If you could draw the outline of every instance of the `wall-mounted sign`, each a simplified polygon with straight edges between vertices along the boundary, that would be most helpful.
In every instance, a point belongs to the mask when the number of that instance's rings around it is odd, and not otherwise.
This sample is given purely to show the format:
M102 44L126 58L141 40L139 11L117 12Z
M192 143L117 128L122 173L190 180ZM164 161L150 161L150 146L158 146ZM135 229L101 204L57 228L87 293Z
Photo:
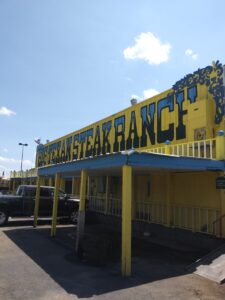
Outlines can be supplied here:
M209 66L185 77L174 85L173 88L151 98L132 106L118 113L93 124L81 130L75 132L44 145L39 145L37 148L36 167L40 167L60 163L101 155L108 153L117 152L133 148L138 149L144 149L152 147L157 147L163 144L168 140L175 143L194 139L194 132L195 128L211 126L216 126L221 123L224 106L220 104L223 91L221 78L223 73L223 67L218 62L212 66ZM208 110L212 112L211 124L208 119ZM206 110L206 102L209 103L208 96L210 93L211 101ZM212 127L209 132L215 131Z

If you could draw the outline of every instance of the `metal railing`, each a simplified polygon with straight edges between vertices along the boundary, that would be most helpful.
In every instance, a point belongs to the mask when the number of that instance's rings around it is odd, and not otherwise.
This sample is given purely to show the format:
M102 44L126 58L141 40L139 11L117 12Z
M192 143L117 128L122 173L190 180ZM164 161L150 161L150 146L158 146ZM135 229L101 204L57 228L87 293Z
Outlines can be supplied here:
M91 212L92 211L103 213L105 212L105 198L101 197L93 196L87 196L88 204L88 208Z
M104 213L110 215L117 216L121 216L122 212L122 204L121 199L110 197L108 198L108 202L106 205L106 197L96 196L87 196L88 204L88 210L93 211L100 213Z
M213 222L217 219L220 214L220 210L216 209L209 208L185 206L175 205L174 204L171 206L172 212L171 210L172 224L175 227L187 229L198 232L210 234L214 234L213 226Z
M117 198L110 197L109 200L108 206L108 210L107 212L109 215L118 216L118 217L122 215L122 203L121 199Z
M160 146L162 147L153 148L140 151L142 152L154 153L159 154L166 154L166 146Z
M221 224L220 215L220 210L216 209L200 207L184 206L172 204L169 209L170 221L170 225L174 227L191 230L197 232L205 233L210 234L215 234L214 223L219 222L219 220ZM136 202L136 212L135 219L141 221L151 223L166 225L167 221L167 205L163 203L155 202ZM219 224L220 229L222 225Z
M221 216L216 219L213 223L213 234L219 237L222 237L222 222L225 217L225 214Z
M141 151L145 152L171 155L178 156L182 156L198 158L211 159L215 159L216 157L216 138L211 138L213 139L201 140L178 144L171 144L160 147L144 150Z
M136 202L136 212L135 219L139 221L143 221L151 223L162 224L166 224L166 205L162 203L156 202Z
M220 210L211 208L200 207L186 206L172 204L169 208L170 221L170 225L173 227L190 230L197 232L214 235L221 236L222 230L222 219L225 218L225 215L220 216ZM135 220L151 223L166 225L167 223L167 215L168 213L166 204L159 202L144 202L138 201L135 205ZM97 212L120 217L122 213L122 203L120 199L109 197L108 201L107 210L106 212L106 197L88 196L88 209Z

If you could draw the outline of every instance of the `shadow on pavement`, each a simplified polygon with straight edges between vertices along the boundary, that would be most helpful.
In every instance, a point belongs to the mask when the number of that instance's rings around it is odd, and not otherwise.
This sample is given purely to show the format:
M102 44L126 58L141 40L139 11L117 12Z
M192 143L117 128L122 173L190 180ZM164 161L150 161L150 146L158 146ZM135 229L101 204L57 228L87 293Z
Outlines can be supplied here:
M191 254L187 255L183 253L172 250L168 248L148 243L138 240L133 240L132 275L130 278L122 278L120 270L120 257L116 257L112 260L107 261L104 266L98 267L90 264L84 260L80 262L73 251L75 243L75 226L67 226L58 229L56 239L49 236L50 231L49 227L28 228L8 229L4 230L5 235L9 238L27 255L64 289L70 294L74 294L81 298L86 297L90 297L107 293L118 290L136 286L155 281L187 274L186 265L192 262L196 258Z

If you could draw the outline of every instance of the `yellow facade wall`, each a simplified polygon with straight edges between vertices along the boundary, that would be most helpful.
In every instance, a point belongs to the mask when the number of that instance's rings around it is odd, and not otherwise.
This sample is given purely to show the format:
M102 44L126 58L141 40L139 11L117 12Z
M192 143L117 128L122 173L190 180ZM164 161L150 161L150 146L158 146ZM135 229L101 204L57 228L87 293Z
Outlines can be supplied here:
M192 74L188 75L176 83L172 88L161 93L153 97L130 107L84 128L64 136L45 145L40 145L37 150L36 166L39 167L101 155L107 153L117 152L133 148L141 150L162 146L169 140L173 144L177 144L196 140L196 130L201 130L205 134L199 139L205 139L214 138L219 130L224 130L223 81L223 68L221 64L217 62L211 66L198 70Z
M220 223L212 224L221 216L222 212L221 191L216 189L216 179L218 176L218 172L202 172L178 173L154 172L148 175L135 176L135 200L134 204L136 209L135 218L142 221L146 221L150 223L157 223L168 226L182 228L210 234L218 234ZM168 175L172 177L172 184L168 187L167 181ZM150 196L146 192L149 181L151 186L150 191ZM170 198L168 202L168 194Z
M196 172L180 173L165 171L152 171L147 174L133 174L132 187L133 192L132 201L132 219L150 223L160 224L165 226L181 228L193 231L221 236L221 226L220 222L215 222L223 213L223 199L221 196L221 190L216 189L216 179L220 174L217 172ZM122 187L121 176L109 176L109 193L108 198L105 192L102 193L98 192L98 182L100 177L91 177L92 185L91 193L88 197L90 205L89 209L102 213L108 214L112 214L116 216L121 216L122 208L122 196L121 189Z
M79 196L80 194L80 178L78 177L73 177L72 180L72 195L75 196Z
M220 209L220 190L216 189L216 179L219 175L215 172L203 172L201 173L179 173L175 174L174 187L174 197L173 202L174 204L185 205L200 207L205 207L209 208Z

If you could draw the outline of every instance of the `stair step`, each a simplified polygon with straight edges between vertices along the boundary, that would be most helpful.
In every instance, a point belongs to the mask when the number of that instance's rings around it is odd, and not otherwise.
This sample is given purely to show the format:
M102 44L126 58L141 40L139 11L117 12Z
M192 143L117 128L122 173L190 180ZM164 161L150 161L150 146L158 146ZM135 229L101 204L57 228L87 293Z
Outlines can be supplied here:
M214 281L218 283L222 283L225 282L225 244L223 244L223 245L209 253L208 254L189 266L188 265L188 270L203 277L207 278Z

